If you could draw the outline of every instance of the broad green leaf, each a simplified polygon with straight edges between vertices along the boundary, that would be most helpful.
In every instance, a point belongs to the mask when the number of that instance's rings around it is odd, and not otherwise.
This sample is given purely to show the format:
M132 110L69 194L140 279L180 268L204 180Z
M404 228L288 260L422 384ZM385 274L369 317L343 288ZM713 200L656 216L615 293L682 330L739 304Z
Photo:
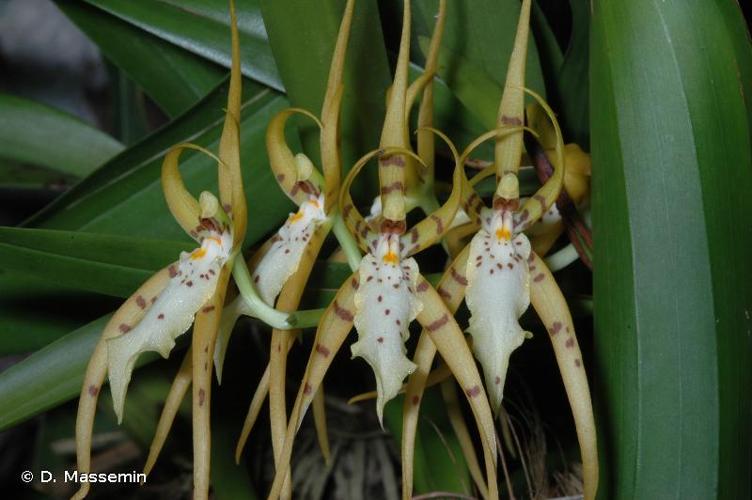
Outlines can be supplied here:
M109 317L103 317L69 334L0 373L0 429L4 429L21 422L45 410L71 399L80 392L84 372L90 356Z
M120 236L94 234L81 232L0 227L0 273L14 272L72 289L93 292L125 298L131 295L134 290L157 270L177 259L181 251L189 251L192 247L190 243L144 239Z
M121 151L124 147L113 138L70 115L34 101L5 94L0 94L0 157L21 162L50 168L66 174L82 177L88 174Z
M743 29L729 30L729 11L721 2L673 2L602 0L593 3L591 58L591 125L593 160L594 285L597 398L601 408L599 421L603 469L602 498L749 498L752 367L749 360L752 325L752 265L748 255L752 242L752 149L749 118L739 68L750 68L752 51Z
M123 71L116 69L113 76L114 84L114 106L116 137L127 146L131 146L148 133L149 127L147 119L146 104L143 92Z
M226 67L230 66L230 48L229 5L226 0L142 0L135 2L128 0L83 0L89 4L156 36L202 57ZM243 74L278 91L283 89L267 39L257 0L236 0Z
M44 279L35 278L25 273L3 271L0 275L0 355L27 353L39 349L88 322L114 307L111 299L99 300L94 296L51 283ZM83 309L80 304L87 304Z
M227 72L217 65L105 12L82 2L58 2L58 6L66 13L87 36L95 42L104 55L132 79L169 115L174 117L187 110L208 93L225 77Z
M321 112L331 60L345 4L345 0L307 0L303 1L259 0L272 51L291 105L307 109L318 116ZM343 78L345 87L340 121L343 170L347 170L361 155L377 146L383 120L385 91L392 82L380 23L372 21L379 18L377 2L373 0L356 1ZM319 138L317 126L306 121L301 128L303 144L308 155L318 160ZM290 15L292 9L296 14Z
M216 151L224 115L227 87L223 84L198 104L192 110L104 166L31 220L27 224L51 229L76 230L134 237L166 239L179 241L187 238L168 210L163 198L160 176L162 159L167 151L174 145L184 141L190 141ZM245 244L250 245L269 232L289 212L291 204L277 186L266 158L264 138L267 123L272 116L287 105L286 100L271 90L260 90L256 84L246 81L240 127L241 156L250 222ZM181 170L187 186L196 196L204 189L216 192L216 163L207 156L197 153L185 153L181 159Z

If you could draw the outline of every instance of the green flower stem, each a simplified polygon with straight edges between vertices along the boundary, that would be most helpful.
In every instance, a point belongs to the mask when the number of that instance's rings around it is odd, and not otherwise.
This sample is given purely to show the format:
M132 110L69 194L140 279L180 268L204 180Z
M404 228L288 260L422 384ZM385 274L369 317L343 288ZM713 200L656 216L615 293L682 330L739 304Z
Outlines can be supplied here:
M348 230L339 212L337 211L330 217L333 221L333 226L332 230L347 258L349 265L353 271L357 270L360 264L362 257L357 243Z
M234 263L232 273L241 295L243 299L243 304L241 307L242 314L258 318L274 328L281 329L291 329L296 327L296 319L294 314L278 311L264 302L259 296L252 282L245 260L241 257L236 259Z
M317 327L321 317L327 309L325 307L320 309L315 309L298 311L294 313L296 323L296 328L310 328Z

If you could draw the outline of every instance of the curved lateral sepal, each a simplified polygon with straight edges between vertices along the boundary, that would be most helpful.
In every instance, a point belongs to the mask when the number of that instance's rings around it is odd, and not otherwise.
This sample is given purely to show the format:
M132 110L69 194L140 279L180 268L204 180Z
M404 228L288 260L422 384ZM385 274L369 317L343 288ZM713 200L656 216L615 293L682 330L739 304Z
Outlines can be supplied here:
M193 389L192 410L194 466L193 470L194 484L194 500L204 500L208 498L210 479L210 451L211 447L210 416L210 409L213 361L213 350L215 345L228 282L232 271L225 265L220 272L215 293L206 304L196 314L192 337Z
M121 306L114 314L104 329L100 338L90 359L85 373L78 406L75 432L77 465L77 470L81 473L89 473L91 469L91 445L94 421L98 399L107 371L107 341L121 334L120 325L128 325L138 323L143 317L146 311L141 306L160 294L170 281L169 266L159 271L148 280L128 299ZM72 498L78 500L83 499L88 493L91 484L83 481L79 490Z
M162 449L184 397L192 382L192 349L189 347L171 386L163 407L144 467L143 472L148 476L153 468Z
M543 261L535 253L531 253L530 268L532 277L530 284L531 303L548 331L573 415L582 457L585 500L594 500L597 491L598 481L598 461L597 442L591 398L586 375L570 312L565 300L551 273Z
M456 162L453 177L453 186L449 197L442 206L417 224L413 228L400 238L401 242L406 250L406 256L413 255L438 242L448 231L460 205L462 199L463 187L467 184L462 167Z
M534 97L545 111L554 127L556 139L554 170L553 174L545 184L530 198L522 205L519 215L515 214L515 232L520 233L539 220L542 215L555 203L561 192L563 185L565 170L564 144L562 134L554 113L542 97L529 89L523 90ZM539 118L535 118L537 123Z
M350 193L350 188L355 178L366 164L375 157L387 155L392 155L397 153L410 156L421 162L420 158L411 150L400 147L387 147L371 151L360 158L351 169L343 182L340 194L339 204L343 219L348 229L356 238L361 249L366 253L369 251L369 244L374 234L363 216L355 206Z
M324 128L318 118L307 110L296 108L288 108L277 113L269 123L266 134L266 146L271 168L280 187L285 193L296 205L300 205L308 198L309 194L319 189L306 179L299 179L296 157L285 141L285 126L289 117L295 114L302 114L311 119L322 129Z
M464 391L477 423L483 448L490 499L498 499L498 491L496 475L496 437L493 416L476 365L464 336L449 310L445 306L440 296L422 276L418 288L418 294L423 302L424 308L417 318L429 335Z
M334 357L339 350L353 326L355 308L354 303L354 297L358 282L358 276L357 271L347 279L337 293L334 300L327 309L322 317L317 330L314 342L314 349L310 356L302 382L292 411L290 415L285 441L275 476L268 498L272 500L279 498L284 482L289 470L293 444L299 426Z

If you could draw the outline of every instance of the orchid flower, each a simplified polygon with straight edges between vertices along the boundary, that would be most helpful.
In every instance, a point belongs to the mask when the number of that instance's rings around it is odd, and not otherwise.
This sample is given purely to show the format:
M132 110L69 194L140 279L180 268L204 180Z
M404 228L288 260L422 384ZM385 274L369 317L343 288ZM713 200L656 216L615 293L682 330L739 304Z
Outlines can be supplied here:
M115 313L106 326L87 367L79 403L76 427L78 472L89 473L91 464L90 451L96 405L104 379L108 375L116 415L121 422L126 392L137 358L144 352L155 351L167 358L175 344L175 340L193 325L191 345L173 385L164 410L152 450L160 448L179 403L189 386L193 385L194 498L208 498L210 455L210 402L214 347L225 298L231 275L239 283L248 280L243 259L238 257L246 231L247 209L241 175L239 152L239 130L241 83L238 35L234 4L231 0L232 60L227 108L218 155L193 144L179 144L168 151L162 166L162 186L168 207L178 223L200 245L194 251L181 253L180 259L158 272L136 291ZM184 150L194 150L208 155L218 162L219 199L205 190L197 201L186 189L179 171L179 159ZM251 298L253 315L273 324L288 326L295 322L292 317ZM83 483L74 498L84 498L88 492L89 483ZM157 454L152 454L146 470L150 468Z
M271 306L277 299L277 309L293 311L298 307L315 261L328 234L332 230L354 269L361 258L356 243L347 231L337 206L341 181L341 164L339 146L339 116L344 87L343 82L344 66L354 7L354 0L347 0L330 67L329 77L320 120L308 112L300 109L289 109L281 112L271 120L267 133L267 147L273 172L280 187L299 208L259 251L253 259L252 270L253 282L265 302ZM267 393L269 397L270 421L275 464L279 464L287 427L287 414L285 396L287 354L298 331L273 329L271 339L269 364L251 402L236 449L236 456L238 460ZM306 115L319 125L323 175L302 152L295 156L286 144L284 130L287 119L295 113ZM242 296L228 307L235 312L224 319L216 351L217 367L221 366L232 327L240 314L246 314ZM329 454L322 390L317 391L314 409L320 446L327 461ZM291 483L288 476L281 494L282 498L291 498Z
M347 226L366 255L361 260L357 270L341 287L319 323L313 348L290 418L283 450L269 498L277 498L282 490L288 470L294 439L301 422L333 359L354 325L359 338L351 347L352 357L363 357L374 371L377 388L377 415L381 421L384 406L399 390L405 377L416 368L406 356L404 343L409 333L409 324L416 319L431 336L455 377L463 387L478 424L483 445L491 496L497 496L496 475L495 433L490 409L472 356L462 333L436 291L420 273L413 255L438 241L446 232L459 207L465 183L456 152L452 193L444 204L408 231L406 223L406 188L419 171L416 162L425 167L420 157L410 149L407 121L411 102L418 88L410 92L406 81L410 38L410 3L405 1L402 34L394 81L389 96L379 150L370 152L357 162L344 181L340 196L341 210ZM349 187L362 168L373 158L378 158L381 212L367 222L354 205L349 193ZM431 78L425 77L418 85L423 85Z
M531 249L530 244L523 232L541 217L556 200L561 190L565 165L561 135L552 111L536 94L526 91L536 98L548 114L556 135L554 173L538 192L521 206L517 176L523 149L523 131L502 135L491 132L477 139L467 150L489 138L495 138L495 162L497 185L491 209L483 208L480 212L480 227L469 244L456 257L442 278L438 289L450 311L455 311L464 298L471 313L469 333L472 337L473 349L483 368L488 393L495 412L499 412L509 356L524 340L527 335L519 325L518 319L531 303L548 329L573 413L582 455L586 500L594 498L597 489L598 471L596 442L591 401L586 377L569 310L561 293L545 263ZM531 0L524 0L498 116L498 125L522 125L524 121L524 76ZM421 335L414 359L418 366L408 382L403 417L403 434L414 441L418 407L412 401L419 402L437 349L424 330ZM403 463L403 483L411 488L411 466ZM403 493L406 498L412 493L406 488Z

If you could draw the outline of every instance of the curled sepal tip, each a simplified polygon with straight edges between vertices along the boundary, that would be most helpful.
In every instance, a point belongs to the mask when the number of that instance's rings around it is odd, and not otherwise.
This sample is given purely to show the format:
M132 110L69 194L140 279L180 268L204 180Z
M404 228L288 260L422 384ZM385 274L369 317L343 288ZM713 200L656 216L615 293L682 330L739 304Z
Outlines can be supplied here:
M150 306L144 303L144 307L149 307L141 321L134 325L121 324L120 329L121 335L107 341L108 371L114 406L118 421L122 420L123 409L126 391L137 359L140 354L147 351L157 351L164 357L168 356L175 343L175 339L189 329L197 312L215 292L220 271L231 255L232 249L232 232L220 226L216 221L207 220L205 226L210 227L203 236L201 246L190 253L183 252L178 262L170 267L170 280L167 286Z
M359 269L360 286L354 297L355 310L354 323L359 339L351 347L353 357L363 357L373 369L377 384L377 416L382 423L384 405L399 393L404 379L415 370L415 364L406 358L404 343L409 335L409 325L422 310L422 304L415 294L417 284L418 268L416 261L411 258L400 261L399 250L399 238L395 235L382 235L373 254L369 253L362 260Z

